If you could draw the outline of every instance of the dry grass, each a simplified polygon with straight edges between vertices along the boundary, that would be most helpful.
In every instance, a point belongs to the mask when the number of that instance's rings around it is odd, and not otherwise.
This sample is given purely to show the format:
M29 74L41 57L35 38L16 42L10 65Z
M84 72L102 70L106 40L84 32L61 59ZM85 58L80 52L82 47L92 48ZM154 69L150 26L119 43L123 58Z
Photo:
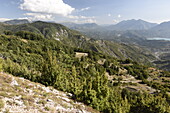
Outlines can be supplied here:
M3 107L4 109L4 102L1 98L0 101L0 112Z
M31 82L22 78L16 77L13 76L5 73L0 73L0 97L3 97L1 98L0 99L0 110L2 107L2 112L14 112L10 110L12 107L16 108L11 110L14 110L16 112L22 112L17 110L23 110L24 113L26 110L32 112L45 112L56 113L57 110L62 112L66 112L59 109L56 109L57 106L62 106L62 109L64 108L66 110L79 110L83 109L84 111L90 110L89 112L96 112L95 110L89 107L87 107L87 110L85 105L81 104L82 105L77 105L74 101L70 99L69 98L66 93L59 91L58 91L51 87L46 87L40 84ZM10 84L15 80L18 84L19 85L14 85ZM24 105L25 107L23 108L20 106ZM69 99L68 101L63 98ZM85 107L83 107L81 106L85 106ZM73 112L77 112L75 111L73 111ZM4 106L5 104L5 108Z

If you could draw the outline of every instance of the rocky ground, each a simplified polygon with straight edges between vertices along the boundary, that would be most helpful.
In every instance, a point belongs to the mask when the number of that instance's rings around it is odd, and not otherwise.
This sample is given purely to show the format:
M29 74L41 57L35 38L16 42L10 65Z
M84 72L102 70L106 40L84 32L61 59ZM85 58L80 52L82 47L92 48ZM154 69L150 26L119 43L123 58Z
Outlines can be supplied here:
M72 95L72 94L59 91L51 87L45 87L45 86L38 83L30 82L30 81L23 78L15 77L9 74L4 73L0 71L0 113L92 113L90 112L96 113L97 111L79 102L77 102L71 99Z

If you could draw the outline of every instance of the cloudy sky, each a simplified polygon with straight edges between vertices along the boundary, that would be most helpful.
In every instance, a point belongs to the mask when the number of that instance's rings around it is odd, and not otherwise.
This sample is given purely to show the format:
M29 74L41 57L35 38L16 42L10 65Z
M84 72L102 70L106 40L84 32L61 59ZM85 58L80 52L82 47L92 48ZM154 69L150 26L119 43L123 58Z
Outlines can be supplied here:
M40 20L48 21L63 22L89 23L108 24L114 24L118 22L123 20L136 19L142 19L146 21L160 23L164 21L170 21L170 0L0 0L0 21L2 21L10 19L19 19Z

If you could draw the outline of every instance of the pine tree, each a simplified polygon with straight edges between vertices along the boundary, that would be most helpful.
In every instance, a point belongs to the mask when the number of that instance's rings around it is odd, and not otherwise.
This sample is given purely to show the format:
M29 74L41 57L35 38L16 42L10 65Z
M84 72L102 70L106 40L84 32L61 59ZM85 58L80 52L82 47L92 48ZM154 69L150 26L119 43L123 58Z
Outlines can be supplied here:
M41 73L41 79L40 83L41 82L45 85L53 86L55 84L56 80L57 77L59 73L58 74L59 67L57 63L57 61L56 57L52 55L52 52L48 51L47 50L47 55L44 60L43 63Z

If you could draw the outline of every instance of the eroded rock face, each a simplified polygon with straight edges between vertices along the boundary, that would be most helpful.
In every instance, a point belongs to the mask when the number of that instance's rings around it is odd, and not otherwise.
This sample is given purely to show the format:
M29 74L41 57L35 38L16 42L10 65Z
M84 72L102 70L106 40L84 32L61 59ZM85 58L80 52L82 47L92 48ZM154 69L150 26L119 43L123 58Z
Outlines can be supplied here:
M59 91L51 87L46 87L40 84L31 82L28 80L22 78L16 77L14 77L11 75L1 72L0 75L0 98L3 103L4 104L2 108L0 108L0 113L8 112L23 113L39 113L43 112L52 113L59 113L57 112L64 113L83 113L98 112L91 108L84 105L84 104L76 102L71 99L72 94Z

